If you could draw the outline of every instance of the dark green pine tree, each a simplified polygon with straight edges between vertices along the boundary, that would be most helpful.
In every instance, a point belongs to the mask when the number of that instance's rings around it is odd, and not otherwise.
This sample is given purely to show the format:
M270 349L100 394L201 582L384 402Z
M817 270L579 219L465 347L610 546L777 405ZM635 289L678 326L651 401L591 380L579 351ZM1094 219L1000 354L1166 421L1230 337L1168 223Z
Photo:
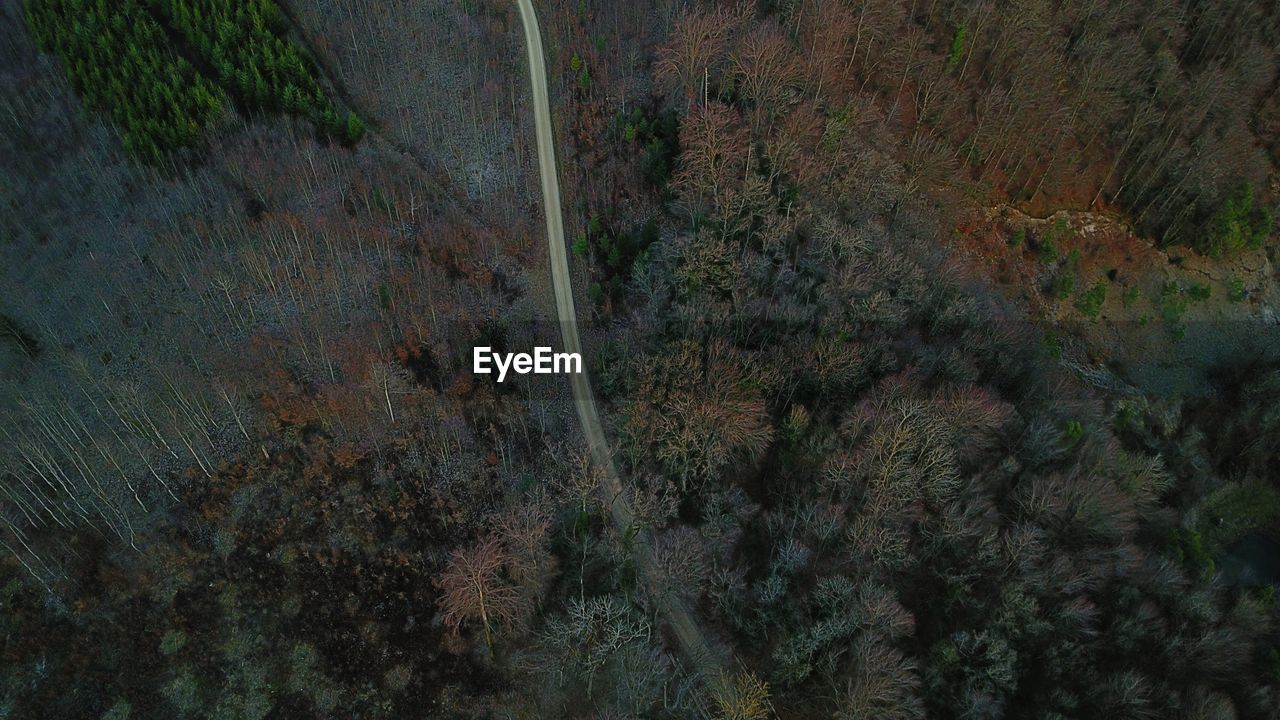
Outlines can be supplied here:
M344 141L346 145L351 146L355 145L363 136L365 132L365 128L363 122L353 113L348 111L346 125L344 131Z

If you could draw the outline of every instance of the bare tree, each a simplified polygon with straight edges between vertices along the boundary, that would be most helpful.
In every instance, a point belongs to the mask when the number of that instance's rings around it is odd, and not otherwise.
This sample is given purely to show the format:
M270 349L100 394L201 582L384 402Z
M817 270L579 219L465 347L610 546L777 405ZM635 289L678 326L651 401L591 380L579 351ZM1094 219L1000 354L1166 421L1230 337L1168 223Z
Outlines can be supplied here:
M725 195L740 188L751 171L748 133L739 125L737 112L720 102L712 101L694 107L680 129L681 153L681 168L675 178L675 184L685 201L692 208L721 207Z
M786 109L788 102L802 79L801 67L796 50L776 24L770 22L754 29L743 38L732 55L734 74L739 80L743 95L754 104L753 113L756 128L766 127Z
M754 673L743 672L731 675L723 674L715 686L713 694L721 720L765 720L775 716L769 700L769 691L768 684L759 679Z
M727 48L730 37L742 20L740 15L722 8L710 12L690 11L677 20L670 38L658 51L654 74L658 85L669 92L682 91L686 99L692 103L697 99L704 98L708 91L706 83L718 77L727 59Z
M873 635L861 637L855 644L855 667L835 715L838 720L919 720L925 717L920 684L914 663Z
M499 541L491 536L475 547L455 549L451 554L445 572L435 583L442 593L439 600L446 624L455 631L465 624L479 621L488 651L493 654L494 627L512 626L519 619L519 595L515 587L503 577L503 568L509 557Z

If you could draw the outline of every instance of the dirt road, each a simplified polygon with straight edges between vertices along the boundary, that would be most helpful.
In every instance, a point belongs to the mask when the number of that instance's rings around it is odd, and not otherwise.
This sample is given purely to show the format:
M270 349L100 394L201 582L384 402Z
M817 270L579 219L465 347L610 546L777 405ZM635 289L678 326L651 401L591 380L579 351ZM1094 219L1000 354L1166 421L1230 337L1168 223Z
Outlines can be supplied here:
M556 307L565 352L581 353L581 349L564 232L546 71L539 28L531 0L517 0L525 34L535 120L537 150ZM720 682L726 661L707 641L686 605L665 588L654 562L651 536L645 529L634 533L632 550L640 576L685 657L713 690ZM634 527L634 515L622 493L623 485L613 461L601 421L588 374L584 373L570 375L577 413L594 462L602 477L602 488L614 524L623 534Z

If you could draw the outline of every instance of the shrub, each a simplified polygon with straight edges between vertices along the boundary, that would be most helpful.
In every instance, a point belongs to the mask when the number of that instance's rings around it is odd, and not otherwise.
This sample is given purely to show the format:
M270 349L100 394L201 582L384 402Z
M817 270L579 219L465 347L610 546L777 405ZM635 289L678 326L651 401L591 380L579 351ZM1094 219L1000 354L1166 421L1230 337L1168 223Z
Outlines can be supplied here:
M1065 424L1063 435L1064 444L1068 446L1076 445L1085 435L1085 429L1082 423L1077 420L1070 420Z
M1051 294L1059 300L1066 300L1074 292L1076 283L1076 277L1074 272L1069 268L1063 268L1054 280L1051 287Z
M1062 348L1061 341L1057 334L1051 331L1046 331L1043 337L1043 346L1046 352L1055 360L1060 360L1062 357Z
M1051 237L1047 236L1041 238L1039 242L1038 257L1041 263L1046 264L1051 264L1057 262L1059 257L1055 241Z
M946 63L947 70L952 70L957 66L963 54L965 45L966 33L966 28L962 23L955 27Z
M1244 185L1230 195L1209 222L1207 237L1198 249L1213 257L1219 257L1225 253L1258 248L1269 235L1275 221L1273 211L1269 208L1255 207L1253 186Z
M1059 216L1055 221L1050 231L1055 242L1061 240L1067 239L1071 233L1070 228L1065 217Z
M1078 298L1076 304L1076 308L1083 314L1091 319L1096 319L1099 315L1106 296L1106 286L1104 281L1099 280L1087 291Z
M1227 296L1230 301L1236 303L1243 302L1248 295L1243 279L1232 275L1227 281Z
M1126 289L1122 295L1122 303L1125 308L1130 308L1141 298L1141 290L1135 286Z
M1057 248L1059 243L1071 237L1071 230L1065 218L1059 216L1052 226L1042 231L1039 242L1039 255L1041 262L1046 264L1058 261L1059 257ZM1079 257L1077 252L1075 258Z
M1163 319L1171 325L1177 325L1181 320L1188 306L1188 300L1181 286L1177 282L1171 281L1164 284L1161 291L1159 305Z

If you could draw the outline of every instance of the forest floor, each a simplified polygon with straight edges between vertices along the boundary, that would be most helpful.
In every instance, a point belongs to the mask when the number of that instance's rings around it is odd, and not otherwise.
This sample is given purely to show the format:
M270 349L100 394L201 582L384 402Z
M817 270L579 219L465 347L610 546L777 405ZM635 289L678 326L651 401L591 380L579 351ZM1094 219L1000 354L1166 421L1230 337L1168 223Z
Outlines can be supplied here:
M1128 385L1155 396L1200 395L1212 392L1213 373L1217 368L1262 359L1280 346L1280 286L1275 265L1265 249L1242 252L1217 260L1180 246L1160 248L1135 234L1123 221L1106 213L1060 210L1044 218L1032 217L1009 205L977 209L957 229L952 241L979 271L1047 328L1046 341L1062 350L1064 362L1093 367Z
M680 650L711 689L715 690L725 677L727 652L709 643L687 605L663 586L654 556L652 539L647 529L637 526L634 514L625 498L623 484L609 448L588 374L584 372L570 376L578 417L601 481L601 486L612 520L618 531L631 538L631 547L638 571L659 613L666 621ZM539 27L531 0L518 0L524 28L535 117L538 158L556 306L565 352L582 353L561 213L560 194L545 63Z
M520 103L521 91L504 80L518 69L519 59L513 44L519 33L493 5L482 7L440 0L379 3L377 11L353 12L349 3L288 0L281 5L336 95L395 149L411 156L437 183L450 189L452 202L467 205L470 212L494 226L508 226L527 215L533 194L531 158L518 121L527 111Z

